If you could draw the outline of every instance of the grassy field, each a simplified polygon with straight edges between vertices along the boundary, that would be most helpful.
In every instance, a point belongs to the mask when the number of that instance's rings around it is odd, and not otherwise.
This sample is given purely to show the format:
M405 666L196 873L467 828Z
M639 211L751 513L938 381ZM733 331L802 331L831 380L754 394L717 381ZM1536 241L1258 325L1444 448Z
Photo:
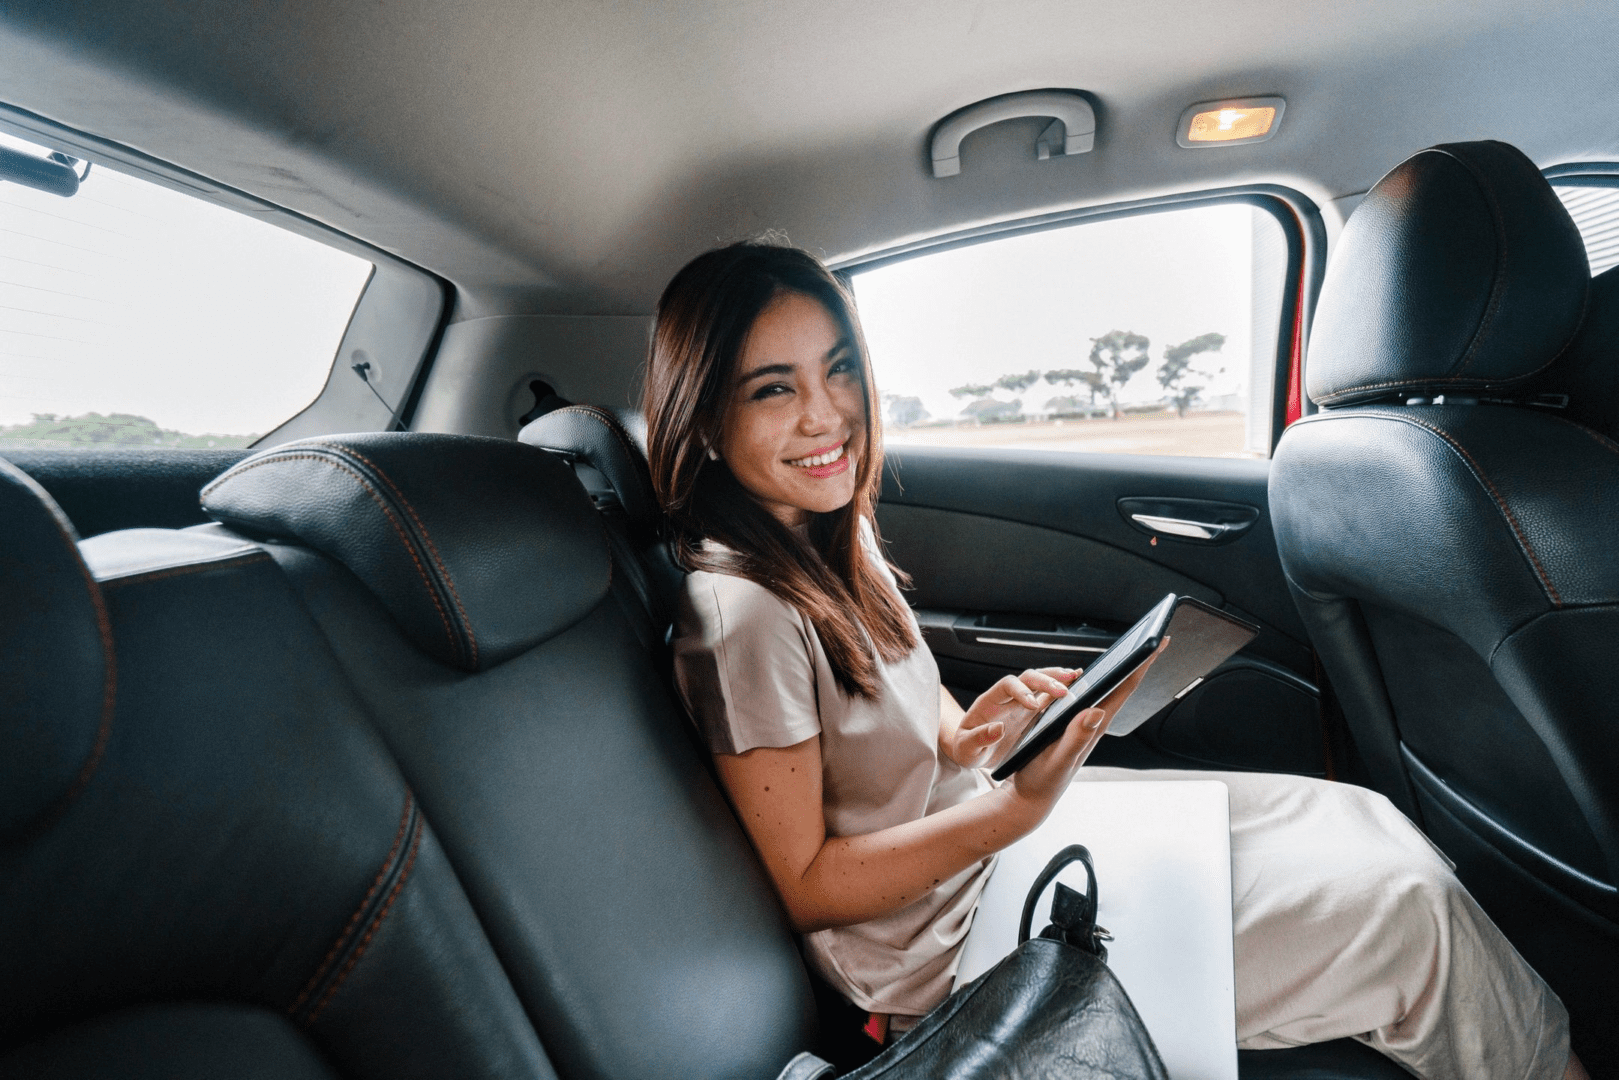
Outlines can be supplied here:
M917 445L986 447L1158 455L1225 457L1259 457L1264 455L1244 450L1244 416L1234 412L1197 412L1180 418L1171 413L1126 415L1117 420L1099 418L1028 423L899 428L887 427L884 433L885 444L894 446Z

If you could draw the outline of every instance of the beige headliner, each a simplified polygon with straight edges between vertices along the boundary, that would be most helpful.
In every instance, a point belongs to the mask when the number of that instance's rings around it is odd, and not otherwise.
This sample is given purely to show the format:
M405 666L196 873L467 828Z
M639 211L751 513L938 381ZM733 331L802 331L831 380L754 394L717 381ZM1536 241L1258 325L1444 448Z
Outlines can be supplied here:
M1619 5L1509 0L1312 0L1264 3L839 0L548 3L402 0L169 0L160 4L16 0L0 14L0 100L178 164L332 225L448 277L462 290L462 316L503 312L646 313L668 273L713 241L772 227L836 260L977 224L1076 206L1250 180L1290 183L1319 202L1363 190L1402 156L1432 142L1493 136L1515 142L1542 163L1619 157ZM1048 86L1092 92L1100 121L1095 153L1037 164L1030 122L1014 122L967 139L961 177L934 181L926 168L926 134L945 113L990 95ZM1188 151L1174 145L1178 114L1195 100L1280 93L1289 105L1278 137L1249 147Z

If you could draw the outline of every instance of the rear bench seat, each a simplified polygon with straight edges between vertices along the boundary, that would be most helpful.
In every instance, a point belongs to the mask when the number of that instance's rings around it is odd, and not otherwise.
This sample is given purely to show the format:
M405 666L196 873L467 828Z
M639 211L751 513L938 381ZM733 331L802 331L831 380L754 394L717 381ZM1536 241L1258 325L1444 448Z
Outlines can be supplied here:
M459 437L376 433L311 440L255 455L207 486L203 501L220 526L110 533L79 545L42 490L0 463L0 518L28 523L0 540L0 600L19 616L1 628L0 913L8 934L0 974L0 1077L79 1076L142 1065L163 1076L771 1077L812 1038L812 996L779 906L647 656L645 592L614 589L601 520L562 459L518 443ZM1380 1077L1386 1067L1335 1045L1244 1056L1245 1076Z
M417 434L371 434L315 439L276 448L242 462L203 490L203 503L225 544L231 533L260 540L311 611L422 803L558 1072L564 1077L773 1077L813 1036L813 1003L797 949L762 869L691 742L669 692L611 585L613 571L601 519L565 462L541 449L502 440Z

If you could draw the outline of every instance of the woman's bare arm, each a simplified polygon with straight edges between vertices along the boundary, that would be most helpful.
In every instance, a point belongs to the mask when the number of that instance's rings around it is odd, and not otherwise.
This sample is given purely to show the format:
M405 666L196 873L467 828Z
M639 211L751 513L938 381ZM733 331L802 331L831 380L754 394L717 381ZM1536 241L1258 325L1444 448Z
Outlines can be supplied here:
M868 921L912 903L937 884L1031 832L1043 820L1105 730L1107 721L1145 672L1145 665L1096 708L1081 713L1059 740L1006 783L973 799L918 820L865 835L829 838L826 834L821 785L822 763L818 736L786 748L758 748L739 755L714 755L720 780L766 867L796 929L803 932Z

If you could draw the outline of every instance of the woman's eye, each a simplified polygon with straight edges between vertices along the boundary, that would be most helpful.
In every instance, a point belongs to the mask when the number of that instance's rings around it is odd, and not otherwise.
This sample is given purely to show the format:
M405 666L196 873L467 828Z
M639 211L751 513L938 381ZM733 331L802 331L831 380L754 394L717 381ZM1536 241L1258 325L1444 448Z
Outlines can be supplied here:
M857 360L852 357L845 357L834 362L829 371L829 376L854 375L858 373L859 367Z
M791 392L791 388L784 383L777 382L765 385L758 388L751 396L751 400L759 400L780 395Z

